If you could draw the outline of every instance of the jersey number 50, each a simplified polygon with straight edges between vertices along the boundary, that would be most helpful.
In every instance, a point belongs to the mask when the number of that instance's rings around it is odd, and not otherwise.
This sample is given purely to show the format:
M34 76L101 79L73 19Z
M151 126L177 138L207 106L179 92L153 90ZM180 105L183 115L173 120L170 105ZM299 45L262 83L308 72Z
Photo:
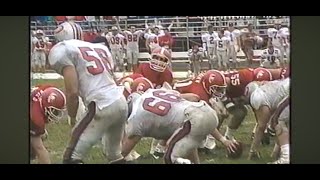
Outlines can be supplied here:
M167 93L164 91L160 90L158 91L154 91L153 94L154 97L146 98L143 103L143 107L145 110L160 116L164 116L167 115L171 108L171 103L169 102L177 102L181 101L181 98L178 96L174 94ZM155 97L157 98L154 98Z
M110 73L112 73L112 68L108 58L107 53L104 49L98 48L83 47L79 47L79 49L83 57L83 59L89 62L87 66L87 69L90 74L94 75L101 74L104 70L105 69ZM96 55L101 59L99 59L94 55Z

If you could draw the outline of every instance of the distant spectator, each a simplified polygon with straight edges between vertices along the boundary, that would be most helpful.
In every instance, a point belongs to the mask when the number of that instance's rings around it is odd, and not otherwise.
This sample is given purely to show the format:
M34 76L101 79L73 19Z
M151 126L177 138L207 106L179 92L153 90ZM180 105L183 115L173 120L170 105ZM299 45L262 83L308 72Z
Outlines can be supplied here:
M85 16L86 20L89 21L95 21L95 16Z
M85 21L85 19L86 21L85 16L76 16L75 20L78 21Z
M113 20L113 16L103 16L103 19L106 20Z
M66 16L55 16L55 20L59 22L62 22L66 20Z

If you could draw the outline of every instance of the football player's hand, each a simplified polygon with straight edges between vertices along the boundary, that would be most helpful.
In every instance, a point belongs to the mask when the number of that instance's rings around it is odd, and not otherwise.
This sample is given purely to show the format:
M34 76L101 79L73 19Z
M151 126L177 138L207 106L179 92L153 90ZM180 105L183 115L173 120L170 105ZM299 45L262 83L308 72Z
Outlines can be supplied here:
M227 149L228 153L234 153L235 152L237 148L236 144L238 144L238 142L229 140L224 141L223 143Z

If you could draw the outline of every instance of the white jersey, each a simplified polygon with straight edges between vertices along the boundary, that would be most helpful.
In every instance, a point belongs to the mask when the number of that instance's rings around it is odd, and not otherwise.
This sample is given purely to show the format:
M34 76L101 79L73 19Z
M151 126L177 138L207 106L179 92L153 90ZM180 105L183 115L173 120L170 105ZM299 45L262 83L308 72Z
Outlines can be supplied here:
M217 51L226 51L228 48L230 44L230 38L228 37L222 36L224 37L219 38L218 36L216 39L216 45Z
M106 37L109 44L111 50L118 50L122 48L124 44L124 39L125 37L119 33L115 35L113 35L110 31L107 35L106 33Z
M228 31L225 31L225 36L227 33L227 37L231 38L230 39L230 45L232 46L237 45L237 38L240 37L241 33L240 30L236 29L235 28L232 32Z
M133 33L129 31L124 31L125 38L127 41L127 47L128 49L137 50L139 49L139 40L141 36L143 33L143 31L142 30L138 30Z
M39 38L35 37L33 37L32 40L33 47L40 48L44 48L46 47L46 43L50 42L49 41L49 38L44 36L43 36ZM34 52L36 51L35 49Z
M66 21L60 25L58 25L62 27L62 30L56 34L55 35L56 39L59 41L66 40L77 39L81 39L83 36L83 31L80 25L74 22L70 21Z
M290 78L287 78L283 80L270 81L256 89L251 95L250 100L252 107L256 110L257 110L262 106L268 106L272 112L273 111L274 111L282 100L287 97L289 96L290 90Z
M274 28L269 28L267 31L268 37L271 38L272 38L272 45L278 47L282 46L283 45L282 42L282 38L281 31Z
M172 90L158 89L149 89L143 94L139 97L134 99L136 100L133 103L132 112L128 120L130 127L130 134L139 135L145 137L152 137L162 139L166 139L170 137L176 129L180 127L186 119L184 111L187 107L197 103L188 101L184 99L180 98L180 93L176 91ZM202 104L205 102L201 102ZM134 95L135 93L131 94Z
M290 32L289 28L285 27L283 28L282 28L279 30L280 34L280 35L283 39L283 43L284 45L287 44L287 45L290 44Z
M215 32L211 33L213 34L206 33L201 36L202 43L206 43L206 47L210 47L211 48L215 47L215 41L218 37L218 34ZM203 47L204 49L206 48L204 47Z
M144 38L149 41L149 45L152 47L160 46L159 45L158 35L157 35L153 33L145 33Z
M86 106L92 101L96 102L98 108L102 109L103 108L110 105L121 97L123 96L123 87L118 87L115 82L113 76L114 63L111 54L106 46L99 44L95 44L79 40L66 40L68 41L63 41L55 45L50 51L48 59L50 64L54 69L57 73L62 74L63 67L70 66L74 66L76 70L78 75L79 89L80 96L83 100Z
M274 62L275 60L280 58L280 50L276 48L274 48L274 50L272 52L268 49L264 49L261 55L261 59L266 59L271 62Z

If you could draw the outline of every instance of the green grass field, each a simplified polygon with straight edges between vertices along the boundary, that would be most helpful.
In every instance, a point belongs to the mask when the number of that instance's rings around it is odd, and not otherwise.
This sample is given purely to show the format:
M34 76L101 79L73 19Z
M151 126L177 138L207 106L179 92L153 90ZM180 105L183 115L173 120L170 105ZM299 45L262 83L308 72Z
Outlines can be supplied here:
M274 139L272 139L271 144L267 146L263 146L261 151L262 159L254 161L247 160L249 150L251 142L251 133L255 123L253 112L249 111L248 115L237 132L236 137L239 141L243 143L244 147L243 154L241 158L235 160L226 158L226 151L222 144L218 142L215 150L211 154L199 153L201 163L206 164L264 164L274 160L270 157L273 147L274 143ZM49 134L48 139L45 140L45 145L49 151L51 155L52 163L61 163L64 150L69 140L71 129L68 125L66 120L55 124L47 124L47 130ZM150 149L151 139L144 139L137 145L135 149L137 152L145 157L138 160L137 163L142 164L161 164L164 162L161 158L157 160L154 159L149 156L148 155ZM92 149L88 154L86 159L84 161L88 164L106 164L106 160L102 153L102 149L100 143L95 146ZM51 84L55 85L63 90L63 80L33 80L32 85L45 84ZM223 133L225 128L221 128ZM35 163L34 161L31 163Z

